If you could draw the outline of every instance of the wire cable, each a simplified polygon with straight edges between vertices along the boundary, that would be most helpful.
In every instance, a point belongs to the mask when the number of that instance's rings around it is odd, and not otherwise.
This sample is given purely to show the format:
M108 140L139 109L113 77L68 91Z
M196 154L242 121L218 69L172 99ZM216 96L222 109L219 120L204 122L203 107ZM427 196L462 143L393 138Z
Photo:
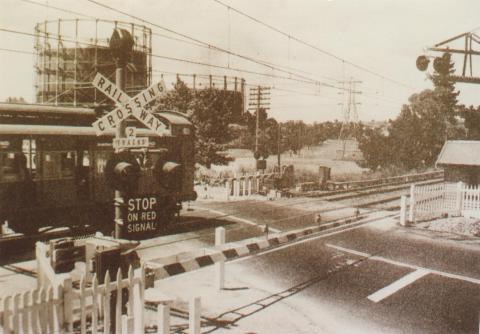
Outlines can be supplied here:
M358 69L396 84L410 89L414 89L414 87L383 75L376 72L363 66L354 63L338 56L330 52L320 48L314 45L281 30L244 12L241 11L226 4L219 0L211 0L233 11L242 16L246 17L251 20L272 30L286 37L290 40L294 40L295 41L319 52L323 54L345 63ZM94 0L87 0L92 1Z

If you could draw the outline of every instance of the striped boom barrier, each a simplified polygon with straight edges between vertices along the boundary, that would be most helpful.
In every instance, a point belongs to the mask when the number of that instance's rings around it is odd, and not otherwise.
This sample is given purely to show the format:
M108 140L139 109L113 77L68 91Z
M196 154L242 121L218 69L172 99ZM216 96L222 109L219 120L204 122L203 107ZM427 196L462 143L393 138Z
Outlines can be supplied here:
M159 280L191 271L212 265L221 261L228 261L247 256L272 248L295 241L313 234L356 222L363 220L366 216L357 216L320 225L273 235L267 238L259 238L247 240L245 243L230 243L216 248L217 250L209 253L205 251L206 254L188 259L166 264L161 264L162 258L146 262L146 274L149 278L148 281Z

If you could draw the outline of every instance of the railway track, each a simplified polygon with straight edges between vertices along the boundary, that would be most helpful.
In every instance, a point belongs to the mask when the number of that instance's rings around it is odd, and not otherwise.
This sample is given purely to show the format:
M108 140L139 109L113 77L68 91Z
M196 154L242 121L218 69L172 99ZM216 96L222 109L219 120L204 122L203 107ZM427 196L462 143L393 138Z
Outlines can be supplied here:
M443 178L438 178L419 182L413 182L397 184L376 185L356 188L352 189L317 192L306 192L303 197L297 196L276 207L293 207L310 203L321 202L339 202L345 205L311 211L300 216L285 217L280 220L287 221L301 218L310 219L314 219L315 216L348 208L369 209L369 211L376 210L399 210L399 200L402 194L408 195L407 191L413 183L420 184L433 184L443 182ZM53 239L66 237L81 238L87 237L95 234L95 229L92 227L86 227L81 229L60 228L48 230L31 235L26 235L15 233L0 235L0 263L13 260L11 255L31 252L34 248L36 241L47 241ZM239 202L225 203L224 209L234 209L222 215L206 218L199 219L198 222L204 224L209 221L227 218L238 213L235 209L238 208ZM200 232L197 237L189 237L188 240L203 238L206 234ZM191 225L196 222L191 220L184 226L179 225L180 231L184 230L187 225ZM259 202L251 201L250 206L254 206ZM246 205L243 201L239 205Z
M413 184L432 184L444 182L444 178L437 178L423 181L405 182L387 184L359 187L351 189L345 189L325 191L314 191L302 192L294 193L294 197L328 198L345 199L351 197L355 197L362 196L362 194L371 194L381 192L393 191L403 189L407 189Z

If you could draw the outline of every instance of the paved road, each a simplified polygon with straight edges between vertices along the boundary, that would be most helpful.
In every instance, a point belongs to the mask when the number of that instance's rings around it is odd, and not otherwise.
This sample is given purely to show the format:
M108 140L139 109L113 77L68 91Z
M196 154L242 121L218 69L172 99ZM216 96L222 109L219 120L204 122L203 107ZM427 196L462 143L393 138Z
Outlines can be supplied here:
M378 224L369 224L332 235L309 240L228 264L228 275L242 281L225 292L234 298L223 295L215 300L216 309L210 313L221 323L224 317L227 325L231 309L241 308L236 326L249 325L248 329L263 333L470 333L478 333L480 302L480 245L478 241L453 239L442 235L400 227L394 222L384 221ZM303 203L297 200L272 202L244 202L204 206L189 213L191 221L183 226L186 234L164 237L162 243L172 245L171 251L195 249L213 244L213 227L222 225L227 227L227 239L236 240L263 234L258 225L267 223L272 227L283 231L312 224L310 220L291 218L331 208L330 204L319 202ZM256 289L260 291L255 311L246 311L241 307L252 307L251 301L241 305L243 296ZM174 285L169 291L195 293L206 287L186 289L186 285L178 286L182 278L175 278L165 282ZM2 289L14 283L9 273L0 282ZM268 331L269 319L283 320L273 331ZM156 256L159 251L156 247L149 248L146 242L145 255ZM228 326L214 328L214 332L238 333ZM349 215L345 210L329 211L333 215ZM201 282L190 278L187 274L186 279L190 284ZM226 303L234 303L225 309L218 308Z
M450 240L420 231L402 228L393 223L384 222L355 229L327 237L312 240L242 261L247 270L246 274L260 281L270 279L277 289L296 291L291 297L298 313L314 315L316 310L329 310L322 325L322 313L316 315L317 329L324 325L343 333L479 333L480 291L480 244L475 241Z

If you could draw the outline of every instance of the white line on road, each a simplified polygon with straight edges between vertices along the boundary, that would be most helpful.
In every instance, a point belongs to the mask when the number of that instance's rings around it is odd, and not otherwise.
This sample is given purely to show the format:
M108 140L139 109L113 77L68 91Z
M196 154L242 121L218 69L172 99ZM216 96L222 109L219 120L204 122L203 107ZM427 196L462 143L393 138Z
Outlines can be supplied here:
M417 270L422 269L429 271L429 273L434 274L445 277L464 281L480 285L480 279L478 279L462 275L440 271L429 268L426 268L394 260L378 256L373 256L370 254L346 248L326 243L325 246L332 248L348 253L359 256L367 258L370 260L378 261L394 265L408 268Z
M225 218L230 218L246 224L258 227L262 227L263 226L262 224L258 224L250 220L249 220L231 215L217 210L211 209L207 208L209 209L203 209L208 211L227 217ZM278 233L283 232L280 230L275 228L269 227L269 231L276 233Z
M367 298L372 301L376 303L392 295L401 289L421 278L429 274L431 271L424 269L417 269L396 281L385 287L368 296Z

